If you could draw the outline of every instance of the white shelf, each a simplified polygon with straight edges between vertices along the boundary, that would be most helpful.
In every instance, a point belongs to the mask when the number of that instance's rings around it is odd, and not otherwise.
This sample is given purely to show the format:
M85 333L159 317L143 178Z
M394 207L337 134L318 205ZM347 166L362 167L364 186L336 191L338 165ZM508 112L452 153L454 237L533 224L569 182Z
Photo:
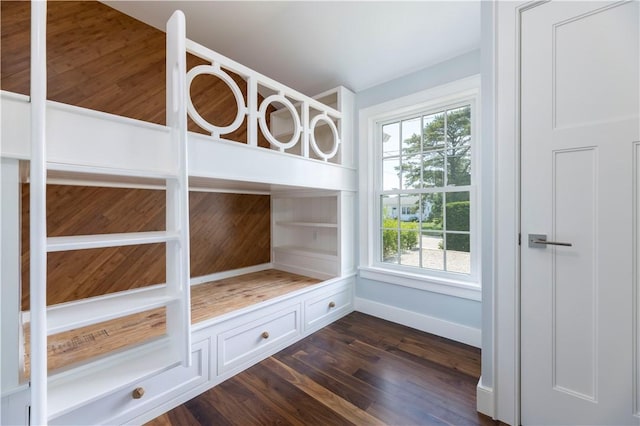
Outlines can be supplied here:
M152 287L123 292L52 306L47 309L47 334L51 335L69 330L94 324L161 307L177 299L167 295L166 286L154 286Z
M47 238L47 251L51 252L88 249L123 246L160 243L178 240L179 236L178 232L154 231L149 232L119 233L106 234L88 235L52 237Z
M300 227L323 228L333 228L337 229L337 223L319 222L314 222L292 221L280 221L275 223L278 225L285 226Z
M94 178L103 178L110 176L150 179L165 180L177 178L176 174L169 174L162 171L128 169L104 167L61 163L51 162L47 162L47 169L49 172L53 171L53 177L63 177L77 178L85 176L90 176Z
M76 408L101 398L106 394L128 386L133 382L141 380L179 364L179 358L171 347L170 340L166 337L149 343L141 345L108 357L50 377L48 385L48 419L58 417L71 411Z
M318 249L314 249L306 247L296 246L278 246L273 248L274 250L282 252L305 255L313 257L322 258L330 260L337 260L337 252L335 251Z

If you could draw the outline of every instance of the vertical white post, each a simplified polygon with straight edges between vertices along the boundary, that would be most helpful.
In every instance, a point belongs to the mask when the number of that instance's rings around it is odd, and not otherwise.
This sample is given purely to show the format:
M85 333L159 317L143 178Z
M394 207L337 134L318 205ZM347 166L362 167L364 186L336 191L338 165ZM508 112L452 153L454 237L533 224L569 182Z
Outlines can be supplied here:
M48 420L47 395L47 334L46 311L46 280L47 264L46 241L46 147L45 143L46 129L46 95L47 91L46 34L47 2L42 0L32 0L31 5L31 86L30 90L31 102L31 151L30 174L30 289L31 377L31 424L46 425Z
M355 96L353 92L343 87L338 87L338 110L342 112L342 117L339 121L339 132L342 143L341 144L339 155L339 164L348 167L353 167L355 164L355 146L353 137L354 127L353 119L350 117L357 117L355 110Z
M302 126L302 139L301 137L302 148L301 152L303 157L308 158L309 156L309 144L310 132L313 131L310 127L309 106L309 102L305 99L302 104L301 116Z
M0 259L0 295L1 299L0 314L0 324L2 324L0 347L0 388L3 392L7 392L18 387L20 381L19 370L21 363L21 337L22 329L20 319L21 300L20 293L20 274L21 270L20 253L20 224L21 208L19 160L2 158L0 168L0 181L1 185L0 194L0 251L2 255Z
M258 146L258 95L257 80L255 76L250 76L247 81L247 107L248 111L247 134L247 144L251 146Z
M167 306L167 332L184 366L191 366L191 334L190 330L191 318L190 295L189 200L187 143L186 44L186 27L184 13L176 10L167 23L166 68L167 90L166 117L167 124L171 129L171 141L177 161L176 178L167 180L166 191L166 231L179 233L179 241L166 243L166 276L168 293L180 299Z

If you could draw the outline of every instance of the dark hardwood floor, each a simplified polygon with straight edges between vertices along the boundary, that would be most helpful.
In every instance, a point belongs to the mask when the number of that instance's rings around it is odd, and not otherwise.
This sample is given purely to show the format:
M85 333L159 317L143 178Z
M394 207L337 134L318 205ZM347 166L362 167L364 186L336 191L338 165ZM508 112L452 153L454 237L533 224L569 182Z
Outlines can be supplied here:
M355 312L349 315L152 421L147 425L263 425L267 424L298 425L339 425L344 424L367 425L385 424L396 425L493 425L492 420L476 412L475 390L480 373L480 353L478 349L363 314Z

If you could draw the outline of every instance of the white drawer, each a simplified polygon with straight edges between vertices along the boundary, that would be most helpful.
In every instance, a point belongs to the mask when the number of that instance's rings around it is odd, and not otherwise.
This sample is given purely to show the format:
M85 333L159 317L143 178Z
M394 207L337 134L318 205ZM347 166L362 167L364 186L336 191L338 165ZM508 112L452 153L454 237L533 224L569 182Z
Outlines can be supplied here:
M339 288L330 293L326 293L305 302L305 331L330 323L342 314L352 306L352 290L350 286Z
M209 340L195 343L192 348L192 365L188 368L178 366L131 385L50 421L51 425L100 424L120 424L140 415L149 410L209 380ZM136 389L143 389L143 395L136 400L133 395Z
M272 352L286 345L300 335L300 305L297 304L242 325L218 335L218 374L224 373L255 358L268 355Z

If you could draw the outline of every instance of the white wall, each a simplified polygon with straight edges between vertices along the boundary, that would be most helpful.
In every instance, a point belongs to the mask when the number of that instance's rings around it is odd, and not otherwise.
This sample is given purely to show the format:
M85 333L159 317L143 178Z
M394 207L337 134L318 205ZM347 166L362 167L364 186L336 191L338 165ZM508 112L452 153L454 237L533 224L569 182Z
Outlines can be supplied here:
M387 317L414 318L413 326L424 325L427 331L448 330L452 333L449 337L454 338L467 335L477 336L477 346L480 342L479 338L482 325L482 302L391 284L386 282L368 280L358 277L356 287L357 309L367 312L364 306L379 312L383 310L388 313ZM356 118L359 110L365 108L474 75L481 74L481 50L475 50L422 70L360 92L356 94ZM354 140L360 141L357 126ZM392 309L382 309L385 305Z
M495 2L483 1L481 5L481 99L482 117L481 130L483 145L483 150L481 154L482 176L483 181L482 196L484 200L481 228L483 236L481 249L483 266L482 273L482 385L487 388L492 388L494 371L493 350L494 326L493 317L494 275L495 195L495 62L494 58L495 50L495 33L494 28Z

